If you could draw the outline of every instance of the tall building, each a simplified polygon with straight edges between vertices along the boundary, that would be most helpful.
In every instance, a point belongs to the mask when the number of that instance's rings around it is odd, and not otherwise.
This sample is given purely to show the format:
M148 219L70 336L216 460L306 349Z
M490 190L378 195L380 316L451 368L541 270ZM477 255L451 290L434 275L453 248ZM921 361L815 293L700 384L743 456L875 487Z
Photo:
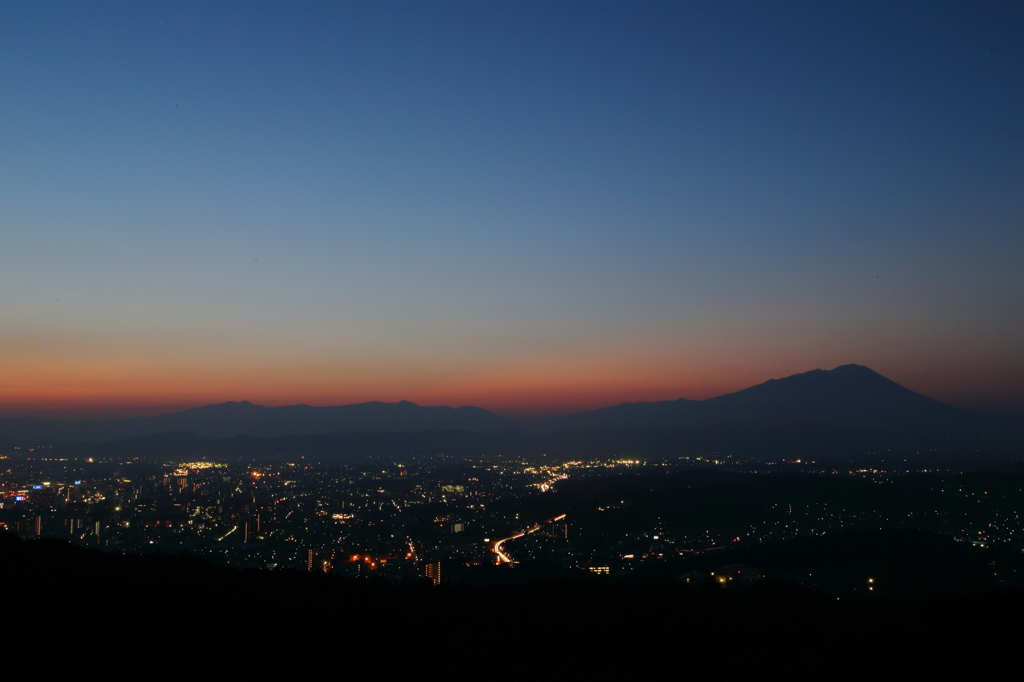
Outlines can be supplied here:
M425 577L432 581L433 585L439 585L441 582L441 561L435 561L437 562L428 563L424 565L423 569Z
M319 550L309 549L307 552L307 571L321 571L326 573L330 571L332 567L332 563L333 553L329 550Z

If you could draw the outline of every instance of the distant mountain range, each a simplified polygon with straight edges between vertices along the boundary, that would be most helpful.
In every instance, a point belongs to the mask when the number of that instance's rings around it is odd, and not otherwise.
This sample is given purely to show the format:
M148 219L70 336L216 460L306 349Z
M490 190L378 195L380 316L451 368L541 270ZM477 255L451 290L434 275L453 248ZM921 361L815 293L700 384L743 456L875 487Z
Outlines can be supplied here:
M733 393L701 401L687 400L625 404L558 417L515 422L478 407L422 407L410 402L389 403L375 402L333 407L292 406L266 407L246 402L229 402L155 416L108 420L63 421L28 418L0 418L0 438L10 441L103 442L163 433L186 433L215 438L246 436L262 438L336 433L453 431L493 433L508 429L539 433L609 429L697 429L726 426L784 427L798 425L817 425L838 428L874 429L903 434L930 434L1020 430L1021 415L957 409L913 392L861 365L845 365L829 371L816 370L764 383Z

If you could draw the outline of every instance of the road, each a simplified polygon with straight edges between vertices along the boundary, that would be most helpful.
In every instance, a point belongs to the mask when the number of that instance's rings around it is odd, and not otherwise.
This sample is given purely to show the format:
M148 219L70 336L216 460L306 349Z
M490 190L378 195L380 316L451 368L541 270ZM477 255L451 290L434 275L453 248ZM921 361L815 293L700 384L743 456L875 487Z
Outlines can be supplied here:
M515 562L503 551L502 546L504 543L524 536L540 530L545 524L553 523L561 520L565 518L566 514L562 514L535 525L523 531L517 533L512 536L495 541L490 550L496 555L496 563L500 564L504 563L511 564Z

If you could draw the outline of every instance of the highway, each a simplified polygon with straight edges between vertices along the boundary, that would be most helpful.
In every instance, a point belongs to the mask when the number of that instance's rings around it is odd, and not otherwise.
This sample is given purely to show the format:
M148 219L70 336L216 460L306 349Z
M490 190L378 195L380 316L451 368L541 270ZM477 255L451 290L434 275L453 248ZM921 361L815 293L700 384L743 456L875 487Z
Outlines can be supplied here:
M515 563L501 547L504 543L524 536L535 532L540 529L546 524L557 522L565 518L566 514L562 514L535 525L523 531L517 533L509 537L495 541L490 550L496 555L496 564L501 564L505 563L510 564Z

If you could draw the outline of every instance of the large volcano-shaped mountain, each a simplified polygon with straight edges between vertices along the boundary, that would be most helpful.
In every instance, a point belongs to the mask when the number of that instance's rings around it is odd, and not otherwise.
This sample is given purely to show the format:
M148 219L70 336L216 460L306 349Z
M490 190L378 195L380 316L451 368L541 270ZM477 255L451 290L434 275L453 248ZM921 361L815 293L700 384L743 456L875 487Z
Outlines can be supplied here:
M682 400L648 403L631 403L544 420L533 424L534 428L546 430L605 428L673 427L691 428L724 425L769 425L818 424L841 427L872 428L914 432L978 420L983 414L951 407L916 393L863 366L850 364L828 371L819 369L764 383L736 392L701 401Z

